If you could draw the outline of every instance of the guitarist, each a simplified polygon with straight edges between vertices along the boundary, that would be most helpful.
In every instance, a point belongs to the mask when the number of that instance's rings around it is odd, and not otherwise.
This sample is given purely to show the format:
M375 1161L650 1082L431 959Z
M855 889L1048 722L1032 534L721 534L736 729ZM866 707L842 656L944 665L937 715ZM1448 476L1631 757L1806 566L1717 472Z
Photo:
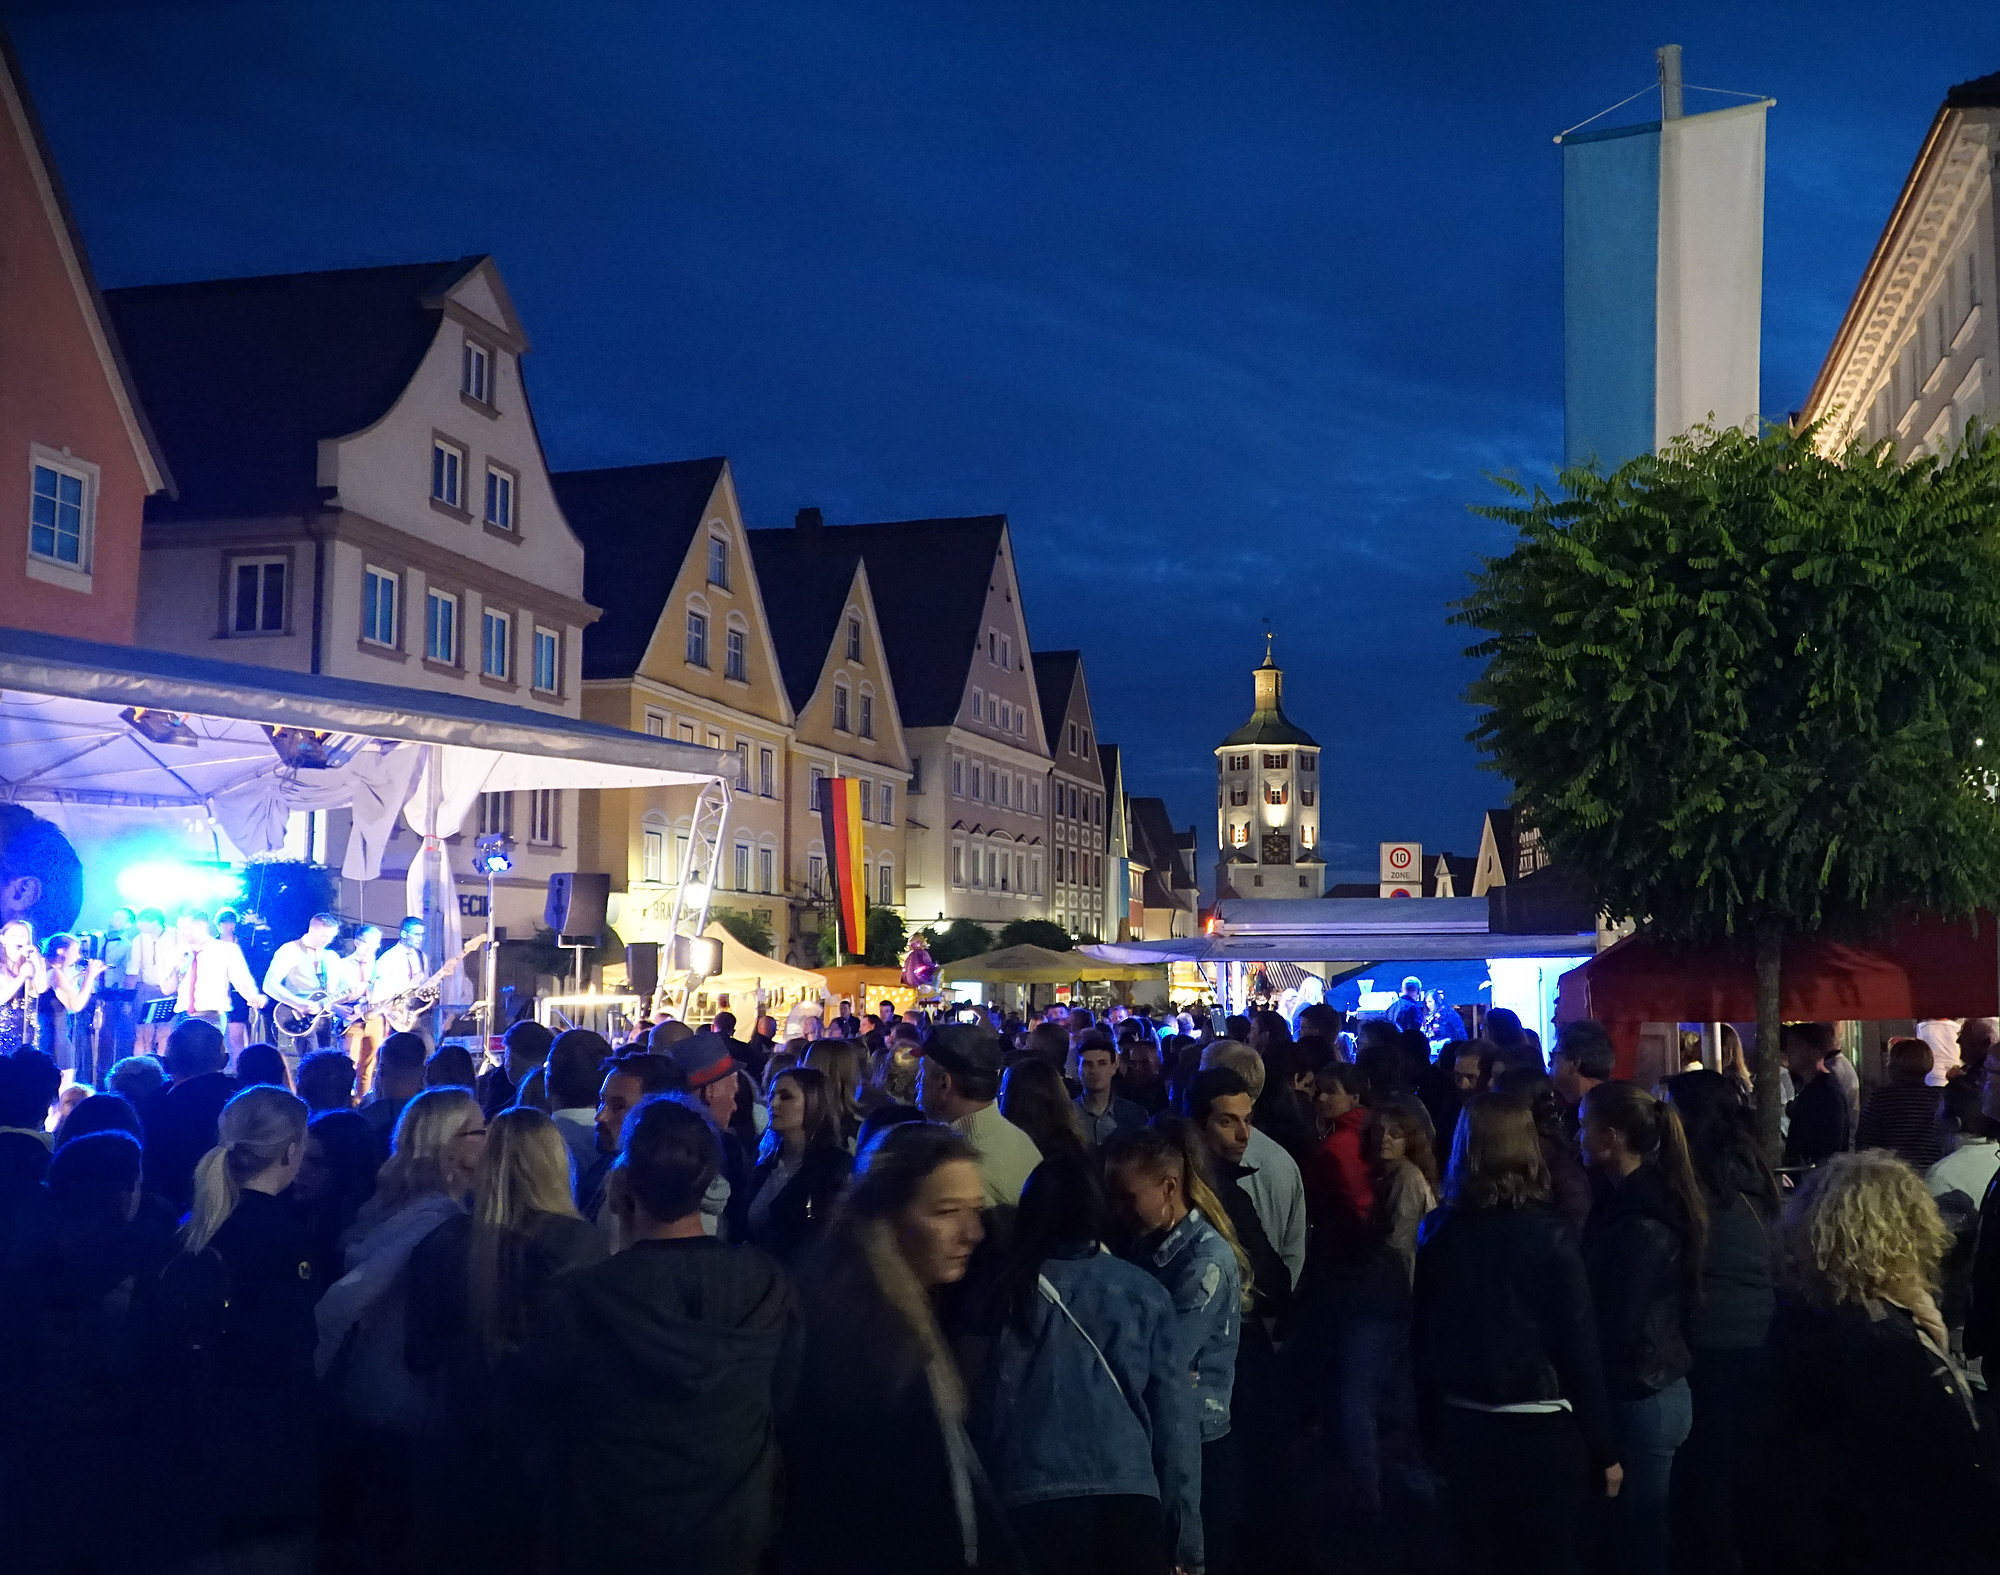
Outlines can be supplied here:
M346 1014L343 1048L356 1069L354 1094L358 1102L371 1091L379 1046L389 1033L379 1014L369 1010L373 973L384 940L381 927L373 923L363 923L354 933L347 956L342 961L340 999Z
M263 981L263 994L308 1016L328 1008L339 991L340 961L330 948L341 927L338 917L327 912L315 915L303 936L277 947ZM319 1023L312 1036L318 1049L326 1047L331 1041L331 1015Z
M430 973L425 957L426 925L421 917L411 916L403 919L396 942L375 963L369 996L372 1010L379 1011L426 980ZM425 1008L412 1009L405 1007L401 1013L391 1008L385 1025L393 1031L415 1031Z

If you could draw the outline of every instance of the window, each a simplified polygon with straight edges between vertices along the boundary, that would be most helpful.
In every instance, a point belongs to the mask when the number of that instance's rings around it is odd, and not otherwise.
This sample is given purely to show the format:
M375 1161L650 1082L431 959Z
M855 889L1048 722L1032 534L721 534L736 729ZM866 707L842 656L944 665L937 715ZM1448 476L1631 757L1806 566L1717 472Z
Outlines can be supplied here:
M706 668L708 664L708 622L706 616L691 609L687 615L686 627L685 660L690 665Z
M1309 822L1302 827L1301 838L1304 845L1308 847L1312 846L1315 840L1315 834L1316 828Z
M1226 769L1233 771L1245 771L1250 769L1250 761L1251 757L1247 754L1232 754L1227 757Z
M286 561L282 558L232 559L231 568L231 604L229 630L232 635L283 633L285 626L286 584Z
M491 351L467 338L463 350L461 391L465 396L481 404L493 405L493 363Z
M1264 801L1270 805L1285 805L1289 800L1288 784L1278 782L1265 784Z
M530 805L529 840L532 845L553 846L557 844L560 825L559 790L535 790L529 795Z
M860 818L865 821L873 820L873 784L866 778L859 782L858 790Z
M83 471L52 463L36 462L32 467L31 528L29 548L31 555L83 571L90 567L90 527L94 502L92 477Z
M398 617L400 593L400 577L392 572L370 565L365 570L363 593L363 616L361 638L367 642L393 647L400 645Z
M726 590L730 587L728 548L727 539L717 536L710 536L708 544L707 580L710 585Z
M891 865L885 863L879 867L878 876L879 880L878 901L881 906L891 906L894 902L893 870Z
M962 797L964 793L964 760L960 757L954 757L952 761L952 792L954 797Z
M1263 765L1265 769L1285 769L1289 767L1290 758L1288 753L1268 753L1263 754Z
M1302 786L1300 792L1300 803L1302 807L1314 807L1316 795L1314 788L1309 786Z
M1026 892L1026 854L1016 853L1013 858L1013 890Z
M515 528L515 479L512 474L489 465L486 473L484 522L497 529L512 532Z
M1301 752L1299 759L1299 770L1303 773L1309 774L1316 773L1317 755Z
M1030 812L1038 815L1041 811L1041 795L1039 782L1031 784L1030 792Z
M642 880L660 884L665 879L666 835L662 830L646 829L642 835Z
M880 788L879 803L879 818L882 823L892 825L894 821L894 802L895 786L890 783L883 783Z
M844 732L850 731L849 702L850 691L846 684L836 684L833 697L833 725L836 730Z
M1241 785L1234 785L1229 790L1229 804L1233 807L1242 807L1247 805L1249 801L1249 791L1247 786Z
M758 891L768 894L774 892L775 874L775 850L769 847L761 847L758 851Z
M466 455L462 448L438 438L433 444L431 494L433 500L451 509L463 510Z
M534 690L555 695L560 689L560 643L558 631L537 625L533 637L533 668L532 683Z
M747 682L747 670L745 652L745 634L743 630L733 628L726 631L725 650L725 675L728 679Z
M450 593L431 589L427 591L425 653L428 660L447 665L456 665L458 649L458 598Z
M720 751L724 744L724 736L719 730L709 729L706 734L706 744L708 748Z
M734 888L739 891L749 891L751 882L751 845L747 842L739 842L734 845Z
M645 712L644 725L645 733L649 736L664 738L668 736L668 717L660 712L649 709Z
M1068 750L1072 753L1077 753L1078 731L1075 723L1071 722L1066 726L1066 738Z
M751 783L751 742L747 739L739 738L737 749L739 763L738 786L744 792L750 791Z
M859 707L859 737L874 739L874 704L872 695L865 693L860 696Z
M999 704L999 721L1002 729L1011 732L1013 728L1013 718L1011 704L1002 700Z
M952 873L951 878L954 885L963 886L965 882L964 858L965 850L963 844L954 844L952 851Z
M759 793L766 798L774 796L774 750L764 747L759 754Z
M970 797L976 800L983 800L983 775L981 766L976 762L971 765L970 787L971 785Z
M989 664L998 665L999 660L998 651L998 632L989 628L986 639Z
M1083 729L1081 735L1081 756L1088 760L1091 754L1091 736L1088 729Z
M1007 774L995 772L994 779L996 802L1003 807L1008 806L1010 801L1010 778Z
M678 724L677 729L679 741L691 744L696 743L696 730L693 722L683 721Z
M809 807L814 810L820 810L826 807L828 796L825 785L827 778L826 773L818 767L812 767L810 774L810 788Z
M824 858L820 855L809 855L807 862L807 882L809 895L816 897L823 894L824 874Z
M1231 844L1235 846L1248 846L1248 829L1247 824L1237 824L1231 826L1229 832Z
M1011 668L1012 664L1011 645L1011 638L1003 634L1000 638L1000 662L1003 667Z
M511 676L511 619L504 613L485 607L482 614L482 650L481 671L486 676L498 679L505 679Z
M491 835L513 835L513 794L505 792L480 793L478 800L478 834L482 836Z
M923 760L921 756L911 757L911 771L910 792L920 794L923 790L922 784L923 778Z
M858 662L862 660L862 635L861 622L858 616L850 616L847 621L846 632L846 660Z
M689 873L689 859L690 833L686 831L676 831L674 838L674 852L672 864L668 868L666 877L670 880L676 880Z
M984 720L985 714L985 701L983 691L975 687L972 693L972 714L975 719Z

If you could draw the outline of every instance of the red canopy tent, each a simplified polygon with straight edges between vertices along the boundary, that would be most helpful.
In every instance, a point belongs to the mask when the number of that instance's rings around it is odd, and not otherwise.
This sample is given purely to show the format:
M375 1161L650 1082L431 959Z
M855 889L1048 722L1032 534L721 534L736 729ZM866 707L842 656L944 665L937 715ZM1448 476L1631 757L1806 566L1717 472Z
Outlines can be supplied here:
M1780 1007L1784 1020L1869 1021L2000 1015L2000 920L1983 911L1974 919L1950 922L1915 916L1898 920L1886 932L1865 942L1842 942L1820 937L1800 938L1785 945L1781 970ZM1756 1018L1755 971L1749 953L1712 948L1674 949L1643 936L1625 938L1560 978L1556 1022L1593 1018L1607 1025L1618 1052L1620 1075L1630 1075L1641 1023L1748 1022Z

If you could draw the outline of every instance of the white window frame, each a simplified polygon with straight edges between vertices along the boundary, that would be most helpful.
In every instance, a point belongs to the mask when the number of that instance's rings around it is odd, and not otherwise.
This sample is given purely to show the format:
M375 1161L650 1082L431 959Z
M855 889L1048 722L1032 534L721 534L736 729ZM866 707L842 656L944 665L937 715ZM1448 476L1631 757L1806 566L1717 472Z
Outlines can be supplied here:
M711 533L708 538L707 584L725 591L731 590L728 538L724 535Z
M708 666L708 634L709 622L706 614L691 607L687 610L684 651L686 664L706 670Z
M775 796L775 751L767 747L759 749L759 792L761 796L768 798Z
M875 736L874 727L874 695L865 689L860 693L857 732L859 737L873 740Z
M557 789L532 790L529 794L529 825L528 840L531 845L550 847L559 846L561 827L561 790Z
M873 784L870 779L860 778L858 788L859 810L861 820L871 822L875 819L873 812L874 802Z
M484 523L496 529L512 533L517 529L517 479L511 471L489 461L486 467L484 506Z
M747 635L744 629L731 626L725 630L725 658L724 675L726 679L747 683Z
M971 702L973 719L978 720L985 720L985 701L984 692L979 688L975 687L972 692Z
M740 892L747 892L751 890L753 845L748 841L740 840L734 843L732 870L734 889Z
M462 361L461 392L468 398L490 409L494 404L494 352L469 336L464 341Z
M768 844L759 846L757 853L758 875L758 889L760 893L770 894L774 893L776 860L776 849Z
M649 736L664 738L669 737L670 717L665 713L648 707L644 714L644 732Z
M290 560L282 554L238 554L227 557L225 582L228 601L225 627L229 638L250 638L285 634L289 624ZM258 570L255 627L245 628L238 627L238 579L245 568ZM276 627L265 627L263 620L268 598L268 572L275 568L280 576L279 617Z
M961 887L965 886L965 858L966 848L964 842L954 842L952 849L952 885Z
M462 638L461 598L455 593L427 585L425 607L424 656L427 661L457 667ZM448 611L449 627L446 652L440 656L437 648L438 616L440 607Z
M878 867L878 879L879 883L878 900L880 906L889 907L894 905L894 889L893 864L885 859Z
M894 825L895 783L884 782L880 785L878 811L881 824Z
M964 797L965 773L965 761L962 756L954 755L951 762L952 792L954 797Z
M511 661L513 621L508 613L483 605L481 625L481 672L483 676L499 680L511 679L513 672ZM498 666L493 664L497 650ZM495 639L496 628L498 632L497 647Z
M851 722L851 689L845 682L836 682L833 692L832 723L835 730L846 733L852 731Z
M562 691L562 640L560 630L537 624L533 630L533 669L531 673L531 685L535 692L550 695L559 695ZM543 684L546 676L551 683ZM545 671L544 654L547 658Z
M862 629L860 616L851 613L847 621L846 650L846 660L857 662L862 661Z
M468 455L463 446L440 437L434 437L432 448L431 487L431 500L449 508L463 512Z
M664 884L664 872L667 855L667 833L664 827L649 827L642 828L641 879L647 883Z
M89 589L75 583L78 578L87 579L93 572L95 526L100 480L98 466L37 444L30 444L28 485L29 495L27 550L31 576L73 588ZM41 552L34 545L35 534L34 507L39 495L36 489L36 470L46 470L58 479L57 491L53 499L57 517L51 526L53 545L60 547L62 536L60 525L64 504L60 494L60 479L78 482L77 558L73 561L55 552ZM42 565L53 571L46 576L33 574Z
M480 793L478 798L477 815L478 835L513 835L513 794L509 792Z
M401 645L402 574L374 564L364 564L361 641L388 649L399 649ZM376 614L376 634L369 633L371 610ZM385 593L387 598L386 619L382 617L381 597ZM381 633L386 625L386 637Z

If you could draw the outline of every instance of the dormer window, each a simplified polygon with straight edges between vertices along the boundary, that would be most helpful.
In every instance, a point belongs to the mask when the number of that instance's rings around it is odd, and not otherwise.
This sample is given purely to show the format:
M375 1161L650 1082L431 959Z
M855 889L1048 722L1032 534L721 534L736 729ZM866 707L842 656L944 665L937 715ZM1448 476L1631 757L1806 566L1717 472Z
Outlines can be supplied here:
M486 347L468 338L463 347L461 391L468 400L489 408L493 406L493 353Z
M725 537L711 536L709 540L707 580L710 585L725 590L730 588L728 546Z

